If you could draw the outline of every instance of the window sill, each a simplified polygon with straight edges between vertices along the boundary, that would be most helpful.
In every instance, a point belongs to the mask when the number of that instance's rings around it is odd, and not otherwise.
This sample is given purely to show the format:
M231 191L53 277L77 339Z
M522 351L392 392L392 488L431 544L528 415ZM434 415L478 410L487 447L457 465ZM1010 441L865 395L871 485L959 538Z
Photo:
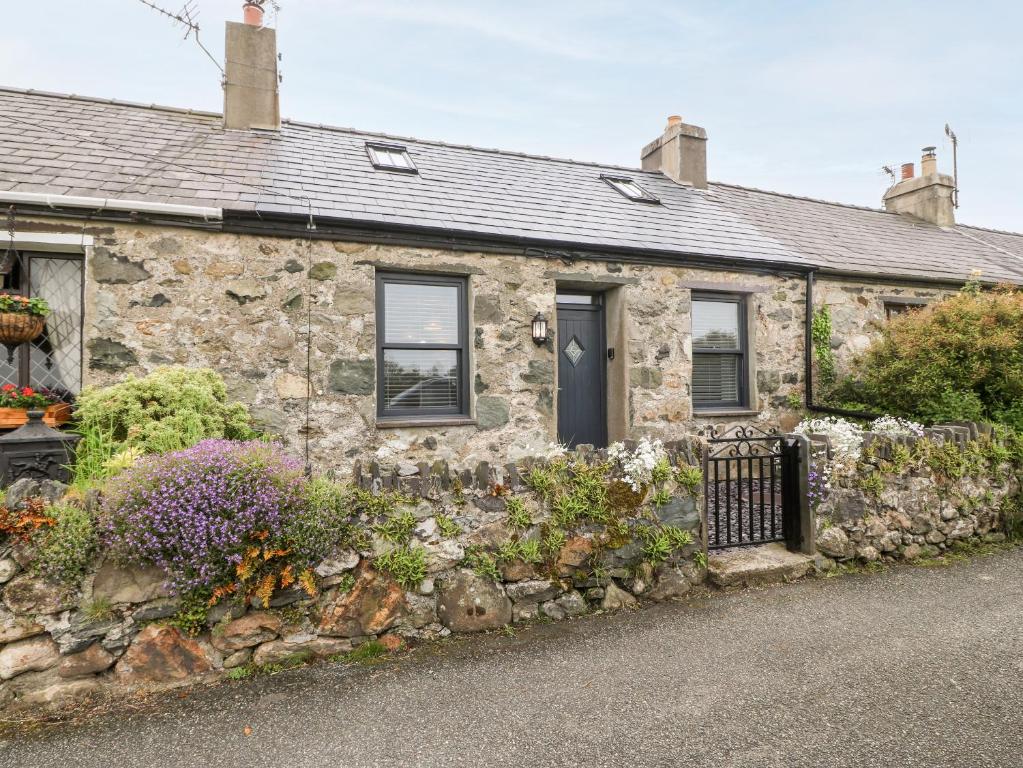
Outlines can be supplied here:
M444 416L446 417L398 418L377 418L376 429L410 428L448 426L476 426L476 420L471 418L455 416Z
M694 418L730 416L753 416L757 415L761 412L753 409L741 408L729 408L725 409L694 409L693 414Z

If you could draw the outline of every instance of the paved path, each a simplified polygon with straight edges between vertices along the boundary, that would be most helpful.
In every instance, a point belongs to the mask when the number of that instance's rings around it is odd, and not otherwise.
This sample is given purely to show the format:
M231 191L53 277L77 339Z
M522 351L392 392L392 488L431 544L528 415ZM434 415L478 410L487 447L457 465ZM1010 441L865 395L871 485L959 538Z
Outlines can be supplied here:
M659 606L626 615L595 617L532 629L512 638L498 636L442 644L375 668L322 665L169 699L153 711L45 733L0 745L0 766L149 767L322 766L686 766L782 766L1017 767L1023 764L1023 548L946 569L901 568L877 574L821 580Z

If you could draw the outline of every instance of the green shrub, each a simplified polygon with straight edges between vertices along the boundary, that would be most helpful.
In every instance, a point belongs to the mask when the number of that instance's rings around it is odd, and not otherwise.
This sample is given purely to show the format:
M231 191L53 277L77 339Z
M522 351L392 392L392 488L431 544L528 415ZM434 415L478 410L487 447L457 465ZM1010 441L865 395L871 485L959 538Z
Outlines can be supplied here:
M36 535L39 545L36 563L40 572L50 577L66 583L78 583L84 575L97 547L98 536L92 515L83 508L67 503L57 503L46 508L45 513L55 521L51 527L41 529Z
M1018 428L1023 427L1023 293L1005 288L982 293L970 286L955 295L920 310L893 318L883 329L880 337L853 366L859 384L843 386L843 394L869 404L873 409L929 422L965 419L1003 421Z
M142 379L129 375L124 381L111 386L85 389L77 399L76 420L83 439L78 449L77 463L93 477L100 480L109 475L103 467L121 451L132 449L142 454L160 453L183 449L207 438L250 439L256 436L244 404L228 402L225 386L220 376L210 369L193 369L182 367L162 367Z

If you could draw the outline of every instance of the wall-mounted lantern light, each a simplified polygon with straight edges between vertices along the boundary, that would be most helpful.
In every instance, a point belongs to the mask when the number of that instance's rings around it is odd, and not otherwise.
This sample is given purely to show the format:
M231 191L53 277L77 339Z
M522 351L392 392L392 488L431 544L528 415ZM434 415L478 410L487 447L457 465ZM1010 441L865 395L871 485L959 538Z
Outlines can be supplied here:
M537 312L532 321L532 339L537 346L545 344L547 340L548 326L547 320L542 312Z

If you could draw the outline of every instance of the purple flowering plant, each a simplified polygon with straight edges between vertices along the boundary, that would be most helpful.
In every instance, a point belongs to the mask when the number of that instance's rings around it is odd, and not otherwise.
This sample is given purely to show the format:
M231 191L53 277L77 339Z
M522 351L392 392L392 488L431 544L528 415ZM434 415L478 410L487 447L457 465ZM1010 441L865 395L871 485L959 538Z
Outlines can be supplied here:
M832 468L827 461L817 461L811 460L808 475L808 497L811 505L815 510L828 498L831 488Z
M125 562L158 565L167 574L169 586L182 594L234 583L243 561L257 539L287 552L282 534L290 518L301 513L305 504L303 466L282 452L281 446L256 440L238 441L207 439L186 449L145 458L113 479L104 498L101 517L101 536L116 557Z

